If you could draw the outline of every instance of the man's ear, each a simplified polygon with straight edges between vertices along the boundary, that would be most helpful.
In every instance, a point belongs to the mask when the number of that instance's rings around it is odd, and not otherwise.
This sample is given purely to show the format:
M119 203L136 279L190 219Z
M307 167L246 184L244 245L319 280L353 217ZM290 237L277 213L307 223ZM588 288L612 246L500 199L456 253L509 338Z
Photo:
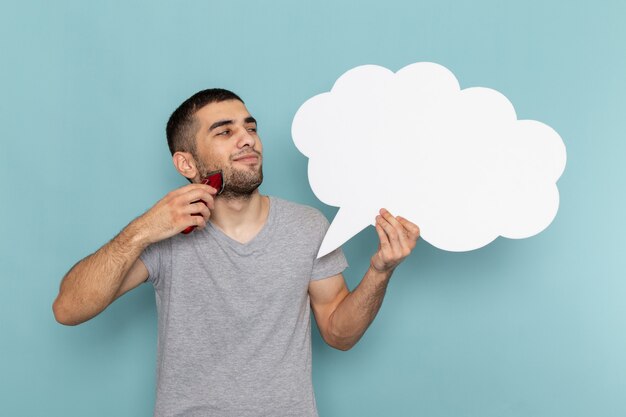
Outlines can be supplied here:
M193 181L199 174L196 165L196 163L191 153L178 151L173 154L173 163L175 167L180 174Z

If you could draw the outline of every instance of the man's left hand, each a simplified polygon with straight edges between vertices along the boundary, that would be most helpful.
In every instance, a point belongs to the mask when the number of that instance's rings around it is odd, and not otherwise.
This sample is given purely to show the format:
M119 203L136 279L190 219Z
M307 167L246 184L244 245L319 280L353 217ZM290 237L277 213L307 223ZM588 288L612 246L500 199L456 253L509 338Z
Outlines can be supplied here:
M376 223L375 227L379 237L380 242L378 250L371 259L371 265L377 272L390 272L402 262L411 252L415 246L420 234L419 227L401 216L394 217L390 212L385 209L381 209L380 214L376 218Z

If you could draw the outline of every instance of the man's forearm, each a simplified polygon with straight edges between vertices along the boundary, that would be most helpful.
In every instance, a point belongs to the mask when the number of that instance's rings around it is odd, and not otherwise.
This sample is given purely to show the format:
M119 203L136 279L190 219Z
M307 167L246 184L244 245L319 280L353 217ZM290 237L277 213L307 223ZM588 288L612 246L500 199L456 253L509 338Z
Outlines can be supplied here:
M81 323L95 316L107 307L114 300L126 274L148 244L142 235L140 226L133 221L113 239L94 253L77 263L66 275L62 281L59 294L53 305L55 316L59 322L72 325Z
M130 272L130 283L136 286L148 275L145 269L131 269L143 251L149 244L169 238L191 226L204 227L210 216L209 207L213 208L213 197L217 190L205 184L190 184L170 192L145 213L133 221L113 239L96 252L76 264L67 274L62 281L59 295L54 303L53 308L56 319L63 324L78 324L90 319L106 308L116 297L124 284L124 280ZM206 204L198 203L200 199Z
M339 305L332 314L330 318L330 334L332 337L332 343L335 348L343 350L348 350L357 343L374 319L379 310L384 298L389 280L393 271L381 272L370 266L360 283Z

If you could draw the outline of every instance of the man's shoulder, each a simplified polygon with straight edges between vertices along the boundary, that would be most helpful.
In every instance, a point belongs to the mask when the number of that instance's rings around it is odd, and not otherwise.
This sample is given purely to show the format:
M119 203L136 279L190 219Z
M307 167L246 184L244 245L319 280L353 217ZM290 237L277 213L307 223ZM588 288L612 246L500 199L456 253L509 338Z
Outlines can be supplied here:
M294 220L294 221L320 223L325 224L329 222L321 211L314 207L300 203L283 199L275 196L269 196L271 203L275 205L276 213L280 218Z

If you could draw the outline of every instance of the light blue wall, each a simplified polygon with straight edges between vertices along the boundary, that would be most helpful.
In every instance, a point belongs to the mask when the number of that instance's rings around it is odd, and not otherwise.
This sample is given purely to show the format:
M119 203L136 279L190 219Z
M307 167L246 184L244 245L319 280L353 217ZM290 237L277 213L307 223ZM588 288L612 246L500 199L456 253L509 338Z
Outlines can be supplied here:
M154 400L156 321L153 290L147 284L118 300L104 314L76 328L56 324L50 308L62 276L76 261L98 248L168 191L185 183L172 169L164 138L164 124L173 108L198 89L220 85L240 93L259 122L266 152L264 192L313 205L332 217L335 211L315 199L306 180L306 160L290 141L290 123L299 105L310 96L328 90L339 75L356 65L372 63L395 70L416 61L435 61L453 70L463 87L486 86L499 90L513 102L520 118L538 119L558 130L568 149L568 165L559 185L562 206L553 224L539 236L519 241L500 239L483 249L462 254L442 252L422 242L393 278L382 311L359 345L347 353L331 350L314 335L314 381L321 416L574 417L626 415L626 296L624 226L626 170L621 165L626 154L624 127L626 84L626 3L615 1L368 1L107 1L2 2L0 15L0 416L149 416ZM377 243L371 227L344 246L351 266L345 273L351 287L357 284Z

